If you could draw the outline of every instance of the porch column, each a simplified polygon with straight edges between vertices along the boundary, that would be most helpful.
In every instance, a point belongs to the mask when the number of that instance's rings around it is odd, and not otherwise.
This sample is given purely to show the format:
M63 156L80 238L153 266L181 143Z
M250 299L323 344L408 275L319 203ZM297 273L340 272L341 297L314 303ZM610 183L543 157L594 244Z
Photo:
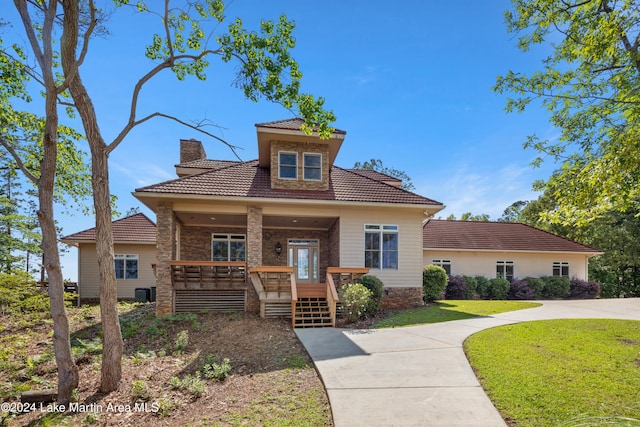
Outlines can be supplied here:
M156 254L157 258L156 277L156 315L161 316L173 313L173 293L171 277L171 271L169 262L174 259L174 237L176 228L172 202L158 202L156 211L157 229L156 242L157 250Z
M247 261L248 267L253 267L262 265L262 241L263 217L262 208L253 206L247 208Z

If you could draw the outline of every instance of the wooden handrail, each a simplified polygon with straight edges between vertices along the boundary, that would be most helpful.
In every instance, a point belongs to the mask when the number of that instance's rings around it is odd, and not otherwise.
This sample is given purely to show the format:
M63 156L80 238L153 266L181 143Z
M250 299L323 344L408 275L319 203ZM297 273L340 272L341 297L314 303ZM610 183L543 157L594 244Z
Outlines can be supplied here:
M285 266L256 266L254 267L250 267L249 271L252 272L276 272L289 273L293 273L293 267Z
M327 289L326 294L327 294L326 298L329 311L331 319L331 326L335 326L336 322L337 312L337 304L339 300L333 279L330 273L326 273L326 285Z
M368 273L370 269L368 268L364 268L336 267L329 267L327 268L327 272L328 274L335 273L349 273L366 274Z
M169 261L169 265L174 266L223 266L242 267L246 267L246 262L236 261L201 261L177 260Z
M333 278L330 274L327 274L326 278L327 286L327 296L331 295L331 297L334 301L339 302L339 299Z
M290 276L291 282L291 303L292 323L292 327L295 327L296 315L296 308L298 299L297 292L297 286L295 276L292 269Z

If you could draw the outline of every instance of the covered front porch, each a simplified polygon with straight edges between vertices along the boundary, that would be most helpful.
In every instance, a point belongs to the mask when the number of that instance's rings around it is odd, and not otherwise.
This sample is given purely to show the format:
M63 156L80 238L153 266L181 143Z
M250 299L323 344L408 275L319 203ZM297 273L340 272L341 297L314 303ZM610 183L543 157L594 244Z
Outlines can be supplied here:
M158 223L157 313L161 315L175 312L209 310L221 311L242 310L259 313L262 317L277 316L291 317L294 326L334 326L338 299L337 288L344 283L357 281L369 270L361 267L343 268L340 262L340 218L321 212L300 211L294 215L282 210L251 206L230 208L225 205L225 211L202 211L202 207L185 209L166 202L157 204Z

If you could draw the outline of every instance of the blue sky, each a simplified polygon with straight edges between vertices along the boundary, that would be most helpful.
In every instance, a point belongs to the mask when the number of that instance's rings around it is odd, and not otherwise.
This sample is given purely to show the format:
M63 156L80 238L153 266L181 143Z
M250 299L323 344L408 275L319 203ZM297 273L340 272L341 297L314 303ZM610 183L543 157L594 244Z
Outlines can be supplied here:
M550 163L537 170L529 165L537 153L521 148L527 136L535 133L542 138L553 138L558 132L552 128L544 111L533 108L522 114L508 114L504 111L505 97L490 91L496 77L510 70L529 72L539 67L544 50L522 53L516 47L516 39L506 31L502 13L511 7L508 0L416 1L392 2L353 0L298 1L236 0L227 8L227 18L242 17L247 27L256 29L260 19L276 19L283 13L296 23L294 56L301 66L303 91L326 98L326 107L337 115L336 127L348 132L335 164L350 168L358 161L380 158L384 165L405 171L412 179L418 193L447 205L440 216L487 213L496 220L511 203L538 197L531 189L532 181L546 178L556 166ZM218 134L240 148L243 161L257 158L255 123L290 118L292 114L276 104L249 102L232 84L235 67L212 58L205 83L194 79L180 82L169 72L156 79L142 91L141 114L160 111L188 120L208 118L223 128ZM110 19L111 36L93 40L82 75L97 109L100 127L107 141L112 139L126 122L133 85L152 65L144 56L144 49L154 32L161 32L156 20L118 8ZM138 205L152 220L156 217L130 195L135 188L174 178L179 155L179 138L201 138L210 159L234 159L234 155L224 146L176 123L157 119L134 130L109 158L112 193L118 196L120 213ZM92 217L79 214L57 217L65 235L95 226ZM4 39L20 40L20 26L10 4L1 5L3 18L15 24L10 36L3 33ZM72 251L63 258L64 277L77 278L76 252Z

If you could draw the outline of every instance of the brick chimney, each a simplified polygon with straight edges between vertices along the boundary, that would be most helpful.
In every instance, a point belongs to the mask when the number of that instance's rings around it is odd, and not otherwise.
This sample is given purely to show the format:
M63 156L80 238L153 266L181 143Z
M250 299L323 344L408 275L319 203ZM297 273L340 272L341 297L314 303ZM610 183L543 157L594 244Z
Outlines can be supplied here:
M201 141L192 138L187 140L182 138L180 141L180 164L190 162L196 160L201 160L206 159L206 154Z

